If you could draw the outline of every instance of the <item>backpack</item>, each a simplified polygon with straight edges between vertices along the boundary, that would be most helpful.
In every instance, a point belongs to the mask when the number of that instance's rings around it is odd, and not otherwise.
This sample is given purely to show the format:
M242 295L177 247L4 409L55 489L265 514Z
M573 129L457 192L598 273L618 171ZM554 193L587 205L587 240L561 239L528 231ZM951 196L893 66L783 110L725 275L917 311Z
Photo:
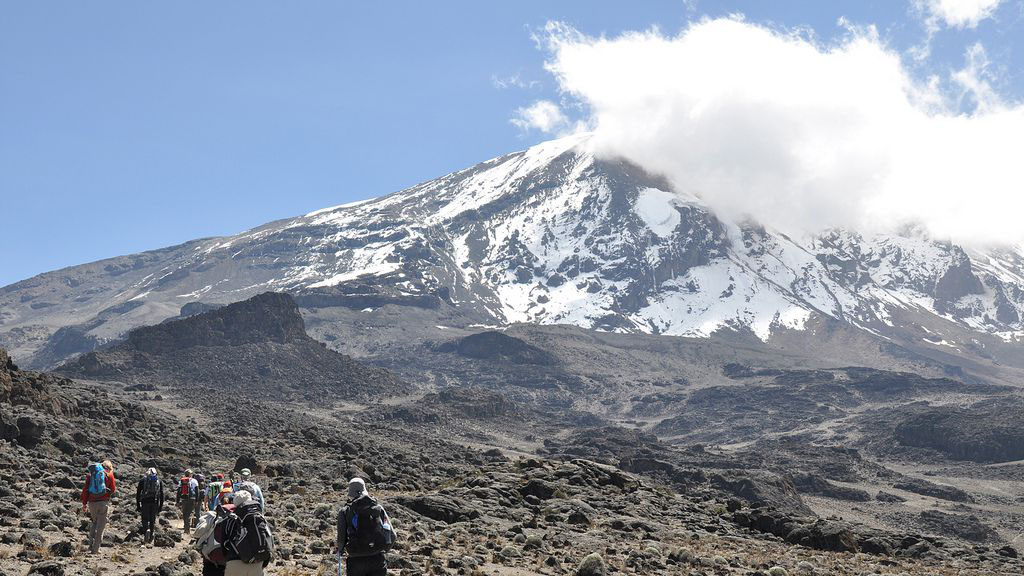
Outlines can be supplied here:
M234 521L238 524L232 535L232 539L224 543L224 546L234 553L241 561L249 564L258 563L266 564L272 559L274 548L273 537L266 519L258 510L258 506L249 505L245 507L242 518L233 513Z
M193 533L195 540L194 546L197 550L201 550L203 545L213 531L214 524L216 523L217 515L215 511L208 511L201 516L198 522L196 522Z
M219 481L213 481L208 484L206 492L206 498L208 502L212 502L220 492L222 488L223 483Z
M106 478L106 474L104 469L101 464L96 463L90 466L90 477L88 490L90 494L97 495L101 495L107 493Z
M254 501L258 501L257 494L261 494L260 490L256 484L250 481L243 481L238 483L233 486L233 492L245 491L249 492L252 497Z
M206 560L219 566L224 566L226 562L226 557L223 545L223 532L226 515L220 515L216 512L211 511L204 514L195 529L196 542L194 548L199 551Z
M160 488L159 480L157 476L148 476L144 477L140 500L154 500L158 499Z
M346 549L350 557L362 557L380 554L390 549L394 543L394 534L386 513L381 505L366 495L367 503L360 503L361 498L352 504L350 510L351 517L346 528Z
M191 486L191 479L187 477L181 477L181 485L178 489L178 495L182 497L191 500L196 500L196 493Z

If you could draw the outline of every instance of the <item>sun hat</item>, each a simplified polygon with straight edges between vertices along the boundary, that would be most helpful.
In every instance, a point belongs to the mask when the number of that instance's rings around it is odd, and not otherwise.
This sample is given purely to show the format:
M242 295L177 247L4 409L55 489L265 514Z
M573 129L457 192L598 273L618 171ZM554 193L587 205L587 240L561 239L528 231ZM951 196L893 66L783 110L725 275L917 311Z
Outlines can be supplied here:
M353 477L348 484L348 497L351 499L355 499L366 493L365 481L358 477Z
M236 507L241 508L248 504L253 502L251 494L247 491L242 490L234 493L234 497L232 502Z

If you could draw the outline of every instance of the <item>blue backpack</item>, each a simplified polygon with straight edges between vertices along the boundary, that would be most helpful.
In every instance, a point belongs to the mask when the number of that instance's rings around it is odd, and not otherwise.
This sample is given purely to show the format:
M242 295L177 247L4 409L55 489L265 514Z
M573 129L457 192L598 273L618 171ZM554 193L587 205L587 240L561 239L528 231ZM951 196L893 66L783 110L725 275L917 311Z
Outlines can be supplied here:
M97 463L90 466L90 479L88 491L92 494L99 495L103 494L107 492L106 481L106 475L102 465Z

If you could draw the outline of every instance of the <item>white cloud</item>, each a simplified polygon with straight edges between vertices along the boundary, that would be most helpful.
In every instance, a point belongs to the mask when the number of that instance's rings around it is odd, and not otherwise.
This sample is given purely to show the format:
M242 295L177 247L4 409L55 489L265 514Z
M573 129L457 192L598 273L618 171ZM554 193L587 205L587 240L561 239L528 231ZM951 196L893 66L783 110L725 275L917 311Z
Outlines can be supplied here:
M992 17L998 8L1002 0L914 0L916 7L927 16L929 26L936 27L940 24L953 28L976 28L981 21Z
M548 25L549 70L557 78L565 100L576 100L588 111L596 148L604 154L621 156L670 178L677 190L701 196L720 216L732 219L751 218L787 232L813 232L837 226L868 230L922 221L935 235L968 242L1002 242L1023 240L1024 166L1017 157L1024 146L1024 106L1001 102L985 78L984 52L972 47L966 67L950 79L963 93L948 96L939 91L940 80L915 81L895 51L889 49L872 33L852 33L838 45L822 47L800 34L774 30L733 19L703 20L671 38L656 32L632 33L616 38L589 38L562 24ZM540 129L567 122L558 107L550 102L519 111L519 122ZM976 103L970 114L960 112L960 101L967 96Z
M509 121L514 125L524 131L537 130L547 134L559 132L569 126L569 121L558 105L548 100L540 100L527 107L516 109L514 117Z
M967 49L965 56L967 61L964 68L953 73L951 77L952 81L960 87L959 104L959 109L969 109L972 105L976 111L985 112L998 109L1003 106L1002 100L990 84L989 61L984 47L980 43L976 43Z
M541 83L536 80L524 80L520 73L504 76L491 75L492 84L495 88L502 89L518 88L521 89L532 89L541 87Z

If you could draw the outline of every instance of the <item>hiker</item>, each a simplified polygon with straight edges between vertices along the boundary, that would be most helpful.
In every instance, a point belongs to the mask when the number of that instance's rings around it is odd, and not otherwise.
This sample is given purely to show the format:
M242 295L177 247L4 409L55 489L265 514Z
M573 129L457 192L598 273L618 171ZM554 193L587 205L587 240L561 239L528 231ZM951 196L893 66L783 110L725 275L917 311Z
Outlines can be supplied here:
M206 513L195 529L196 541L194 546L201 554L203 558L202 576L224 576L226 560L223 545L223 535L224 521L236 509L231 502L231 495L230 490L225 496L223 502L214 506L212 510Z
M201 514L206 510L206 504L204 496L207 486L206 480L203 474L197 473L194 477L197 482L197 498L196 505L194 508L194 517L193 526L198 524Z
M214 498L212 505L214 509L216 509L226 503L231 503L231 498L234 493L230 486L224 486L221 490L219 494Z
M223 545L226 561L225 576L263 576L264 569L273 557L274 541L268 524L260 511L259 503L252 498L251 494L243 490L234 493L232 503L236 509L224 520L223 533Z
M265 501L261 488L251 479L251 470L248 468L243 468L240 472L241 480L231 488L236 492L245 490L250 493L254 500L258 501L260 508L260 513L266 514Z
M142 524L142 531L144 538L144 544L148 545L152 544L154 537L155 522L158 514L164 505L164 497L163 488L156 469L151 467L139 481L136 494L136 511L141 514Z
M349 576L384 576L387 572L387 563L385 552L390 549L396 540L396 536L387 513L379 503L368 494L364 480L357 477L351 479L348 485L348 502L339 512L337 524L338 533L337 537L339 572L341 571L342 555L347 553L344 572Z
M191 530L195 507L199 505L198 481L193 476L193 471L189 468L180 480L175 503L182 509L183 523L183 530L186 534Z
M205 498L207 503L208 510L212 511L216 509L216 501L223 487L223 483L224 475L219 473L213 475L207 489Z
M103 532L106 526L110 500L116 491L116 482L113 472L113 466L110 460L105 460L100 464L91 464L81 493L82 511L83 515L87 510L92 522L89 534L89 553L94 554L98 553L102 542Z

